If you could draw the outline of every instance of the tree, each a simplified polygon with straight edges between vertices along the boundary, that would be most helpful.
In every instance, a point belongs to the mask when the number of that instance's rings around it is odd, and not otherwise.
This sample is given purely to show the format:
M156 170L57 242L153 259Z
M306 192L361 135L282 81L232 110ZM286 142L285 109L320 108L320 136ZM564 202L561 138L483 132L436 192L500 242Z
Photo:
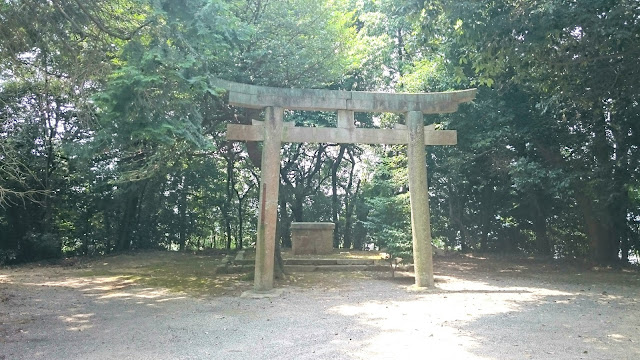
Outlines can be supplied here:
M637 28L638 11L632 2L593 1L588 4L579 4L550 0L534 3L517 1L481 2L436 2L425 6L422 29L425 35L424 47L444 53L453 66L458 81L493 87L496 95L505 98L509 107L522 108L522 99L528 99L514 122L530 157L525 157L541 164L549 175L564 172L571 192L564 207L578 211L584 220L583 230L593 261L608 262L617 259L621 243L630 229L628 219L634 217L624 185L637 168L637 153L626 145L637 138L634 122L637 112L633 103L637 93L635 78L637 74L636 37L632 35ZM543 226L536 225L537 232L541 234ZM516 165L528 167L522 160ZM515 149L523 148L514 142Z

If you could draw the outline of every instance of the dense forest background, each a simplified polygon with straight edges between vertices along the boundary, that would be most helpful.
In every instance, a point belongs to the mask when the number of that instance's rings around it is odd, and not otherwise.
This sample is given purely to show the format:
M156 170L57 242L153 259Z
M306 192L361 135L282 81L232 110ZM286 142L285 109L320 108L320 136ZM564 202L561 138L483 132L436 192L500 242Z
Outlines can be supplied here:
M223 90L211 85L213 78L267 86L403 92L442 91L478 87L478 99L453 114L424 118L439 128L459 130L457 147L428 147L428 168L434 244L462 251L538 254L548 256L587 259L595 263L626 261L640 250L640 4L635 0L430 0L92 0L1 0L0 5L0 263L151 248L176 249L243 248L254 242L259 171L254 161L260 145L225 142L225 125L261 118L259 112L227 107ZM411 237L405 149L401 146L378 146L286 144L283 149L279 227L282 246L289 246L288 224L292 221L331 221L337 223L335 246L357 248L372 242L398 253L410 251ZM286 120L309 126L335 126L335 113L287 112ZM389 127L404 120L398 115L357 113L358 127Z

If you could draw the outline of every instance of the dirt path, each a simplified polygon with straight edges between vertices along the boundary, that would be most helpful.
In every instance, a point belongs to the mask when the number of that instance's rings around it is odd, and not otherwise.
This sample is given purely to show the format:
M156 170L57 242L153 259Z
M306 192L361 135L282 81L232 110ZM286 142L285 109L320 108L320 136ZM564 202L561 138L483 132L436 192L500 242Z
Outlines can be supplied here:
M251 285L247 282L223 283L228 295L194 296L141 284L136 278L111 274L86 276L85 269L66 269L58 267L0 269L0 359L396 359L404 357L462 359L640 359L640 277L637 272L590 271L524 260L516 262L491 259L458 257L436 260L437 289L416 293L409 289L411 277L390 278L388 273L313 273L295 275L294 280L280 285L288 289L282 297L274 299L243 299L236 295ZM113 260L117 268L131 268L133 264L119 258Z

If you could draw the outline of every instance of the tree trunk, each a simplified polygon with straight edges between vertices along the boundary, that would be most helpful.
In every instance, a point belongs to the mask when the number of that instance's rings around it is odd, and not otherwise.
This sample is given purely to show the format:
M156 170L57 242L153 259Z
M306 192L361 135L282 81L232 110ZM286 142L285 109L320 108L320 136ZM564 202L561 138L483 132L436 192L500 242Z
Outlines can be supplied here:
M291 205L292 211L292 215L295 222L302 222L303 220L303 204L304 196L303 196L299 194L295 194Z
M593 261L603 264L611 263L618 259L617 249L613 246L614 242L611 235L612 235L611 229L607 225L607 221L597 216L594 205L587 196L577 190L576 195L577 204L583 216L586 232L590 247L590 256Z
M367 231L364 225L361 221L357 220L354 225L353 228L353 248L357 250L363 250L364 241L366 240L367 232Z
M226 242L226 249L230 249L232 242L231 210L232 195L233 189L233 168L233 154L230 143L227 147L227 152L226 157L227 163L226 190L226 201L224 207L224 213L223 215L225 224Z
M242 197L238 197L238 233L236 241L236 248L238 249L242 249L243 247L243 236L244 238L243 227L244 219L243 202L244 198Z
M630 239L626 236L621 242L620 249L621 247L621 259L623 263L629 263L629 258L630 248L629 243L630 245Z
M596 204L591 197L587 195L583 190L589 187L581 181L576 180L572 183L575 193L576 204L583 218L585 231L589 247L589 251L591 260L598 263L610 263L618 258L616 249L611 245L614 241L611 237L611 233L608 227L609 219L600 218L598 215L604 213L601 211L597 211ZM546 162L556 168L561 168L566 166L566 162L559 151L559 147L551 146L547 146L537 141L536 147ZM606 149L600 144L596 146L599 154L597 157L601 161L607 161L602 159L603 155L606 157ZM599 134L598 138L604 135L601 130L595 132ZM599 138L597 142L601 142Z
M343 247L346 249L350 249L352 245L352 240L353 218L353 214L354 202L347 199L345 206L346 206L345 213L345 224L343 242Z
M135 219L132 230L136 237L132 237L132 245L134 245L134 248L137 248L141 242L141 218L143 206L143 202L145 198L145 194L148 184L148 180L143 180L140 185L140 189L137 194L137 198L138 198L135 209Z
M286 274L284 266L284 262L282 256L280 240L281 236L276 236L274 256L275 257L274 262L274 277L277 279L286 279ZM279 234L283 230L278 225L276 232Z
M536 252L541 255L551 255L551 247L547 231L547 223L546 216L540 204L541 202L541 196L540 192L533 195L531 203L533 229L536 240Z
M132 230L133 232L132 224L134 220L136 212L136 208L138 204L138 196L130 193L130 196L126 199L120 223L120 229L116 245L116 251L125 251L130 250L131 246Z
M184 251L186 246L186 221L187 199L186 179L182 175L182 189L180 190L178 207L179 213L179 251Z
M279 193L279 230L278 232L280 241L283 247L290 248L292 247L290 231L291 222L291 218L288 213L287 209L286 192L285 187L282 187Z
M618 260L619 240L617 236L617 230L614 225L616 213L612 214L611 207L600 199L595 200L587 198L585 193L579 194L582 209L590 238L592 260L602 264L607 264L612 263ZM614 164L611 158L612 153L612 149L607 140L607 124L603 110L599 109L594 111L593 142L593 152L597 167L605 174L611 174L615 176ZM607 185L600 187L600 191L609 192L608 197L615 196L615 179L608 180L610 179L596 179L608 183Z
M339 211L340 209L337 191L338 184L338 180L337 173L343 158L346 149L346 145L340 145L339 153L337 157L333 162L331 168L332 201L332 220L335 225L333 237L333 248L339 248L340 244L340 232ZM344 248L348 248L346 244L345 244Z
M355 161L351 155L351 166L348 183L346 188L345 195L345 227L344 234L343 247L350 250L352 243L352 238L353 214L355 206L355 199L359 191L360 187L360 181L357 182L355 193L351 194L355 170Z
M88 211L87 209L83 212L82 221L83 227L82 240L83 238L82 245L82 254L84 255L88 255L89 253L89 240L90 224L90 220L91 216Z
M463 221L464 208L460 205L460 201L456 191L455 192L451 183L451 179L447 183L449 214L449 218L457 227L460 238L460 249L463 253L469 251L468 240L470 237L467 229Z
M112 246L112 238L113 234L111 230L111 216L106 215L108 216L105 216L105 234L106 238L105 251L106 254L110 254L113 249Z
M491 222L493 214L493 201L491 188L490 184L486 184L482 190L483 205L485 204L481 211L481 234L480 245L481 251L486 252L488 251L489 244L488 243L489 234L491 226Z

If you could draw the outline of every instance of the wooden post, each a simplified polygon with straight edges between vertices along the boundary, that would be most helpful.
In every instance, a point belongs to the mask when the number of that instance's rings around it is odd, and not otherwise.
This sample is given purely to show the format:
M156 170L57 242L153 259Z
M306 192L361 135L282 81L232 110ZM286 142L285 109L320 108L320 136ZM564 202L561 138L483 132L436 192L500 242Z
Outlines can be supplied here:
M432 287L434 284L430 224L430 213L429 209L427 175L423 115L421 111L411 111L406 114L406 122L409 130L408 153L409 186L411 210L411 216L414 260L415 282L416 287Z
M281 141L283 125L283 107L267 107L265 111L264 134L261 169L261 179L259 201L258 227L257 232L254 288L255 292L266 292L273 289L274 275L274 264L279 187Z

